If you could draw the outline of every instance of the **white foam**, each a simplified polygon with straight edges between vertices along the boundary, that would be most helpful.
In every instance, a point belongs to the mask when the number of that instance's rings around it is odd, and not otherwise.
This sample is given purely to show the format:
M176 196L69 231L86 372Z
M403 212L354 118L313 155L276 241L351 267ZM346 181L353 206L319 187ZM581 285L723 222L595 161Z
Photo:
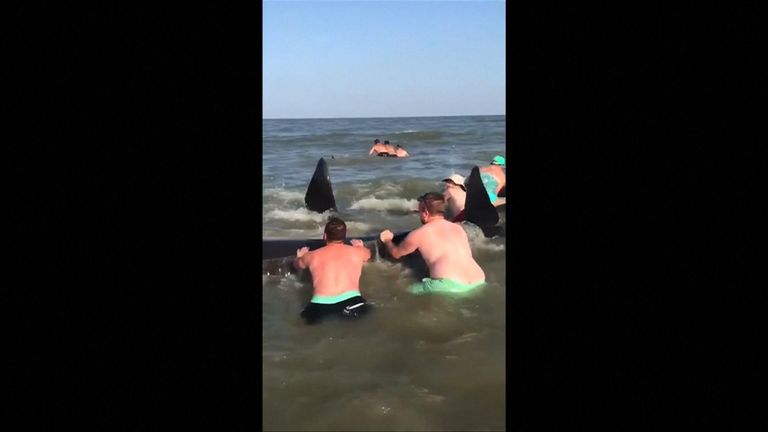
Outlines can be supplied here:
M474 243L480 241L485 240L485 236L481 229L477 226L469 222L465 222L460 224L466 233L469 239L470 243Z
M314 238L321 238L323 231L323 226L318 225L314 228L306 228L302 229L292 228L285 228L264 233L264 238L291 238L295 239Z
M465 222L465 223L460 224L467 234L470 244L473 248L494 251L505 251L505 244L501 244L494 242L486 237L480 228L473 224Z
M371 229L371 225L363 222L346 221L348 236L351 236L350 231L365 233Z
M264 196L267 196L279 199L286 202L291 201L298 201L303 202L304 198L303 194L299 192L287 190L280 188L270 188L263 191Z
M302 287L302 283L298 280L294 274L287 274L281 279L278 284L278 289L282 291L296 291Z
M400 198L365 198L358 201L353 202L349 209L356 210L374 210L383 211L390 210L413 211L418 210L418 202L412 199L408 200Z
M505 245L501 244L496 244L486 241L484 242L480 242L472 244L476 249L483 249L493 251L504 251L505 249Z
M304 208L299 208L297 209L287 210L277 209L270 211L264 215L264 220L277 220L304 221L310 221L321 222L327 220L329 213L327 212L321 214Z
M396 194L402 190L402 185L396 183L389 182L377 185L374 192L376 194L386 193L391 194Z

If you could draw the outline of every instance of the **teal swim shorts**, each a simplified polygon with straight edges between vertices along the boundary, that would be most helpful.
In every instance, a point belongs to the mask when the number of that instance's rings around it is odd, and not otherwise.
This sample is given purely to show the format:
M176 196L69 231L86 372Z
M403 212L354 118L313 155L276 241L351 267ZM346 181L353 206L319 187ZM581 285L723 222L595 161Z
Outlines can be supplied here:
M439 279L423 278L421 283L411 285L410 290L413 294L424 294L433 292L448 293L466 293L485 284L485 280L474 284L466 284L450 279Z
M336 304L354 297L361 296L360 291L347 291L347 292L334 296L324 296L314 295L311 300L312 303L323 304Z

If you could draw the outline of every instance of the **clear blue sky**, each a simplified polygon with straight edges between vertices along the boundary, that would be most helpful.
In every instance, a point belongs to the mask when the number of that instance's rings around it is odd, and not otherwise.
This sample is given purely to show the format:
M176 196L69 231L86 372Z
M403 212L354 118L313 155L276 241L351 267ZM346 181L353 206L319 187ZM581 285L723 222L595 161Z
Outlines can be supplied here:
M263 117L271 118L371 117L505 114L505 3L498 1L338 1L264 1L263 6Z

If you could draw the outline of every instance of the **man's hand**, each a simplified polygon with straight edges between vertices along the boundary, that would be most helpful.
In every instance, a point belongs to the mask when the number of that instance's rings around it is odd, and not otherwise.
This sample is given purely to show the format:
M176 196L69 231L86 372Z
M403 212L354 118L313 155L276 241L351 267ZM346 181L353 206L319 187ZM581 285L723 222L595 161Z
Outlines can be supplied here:
M364 247L363 241L359 239L352 239L350 242L352 246L357 247Z
M380 239L383 243L387 243L392 241L393 237L393 233L389 230L385 230L380 233Z
M309 252L309 248L307 247L302 247L296 251L296 254L297 258L300 258L305 255Z

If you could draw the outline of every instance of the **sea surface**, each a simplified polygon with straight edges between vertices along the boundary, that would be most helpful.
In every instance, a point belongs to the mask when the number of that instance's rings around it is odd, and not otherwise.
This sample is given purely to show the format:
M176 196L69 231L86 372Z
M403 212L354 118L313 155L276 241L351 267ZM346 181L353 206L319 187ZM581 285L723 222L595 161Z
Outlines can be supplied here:
M414 296L406 288L424 275L417 269L376 258L364 267L361 279L361 293L374 306L370 315L355 321L328 320L314 326L306 326L298 315L311 296L311 281L306 273L263 274L263 425L266 430L504 430L505 421L506 363L505 331L506 249L505 237L487 239L472 224L465 224L475 258L485 271L488 285L466 297L440 295ZM455 172L467 176L474 165L487 165L494 155L504 155L506 137L505 116L470 116L462 117L363 118L355 119L263 119L263 208L264 238L319 239L330 212L319 214L304 209L304 193L320 156L327 160L339 216L347 222L349 238L380 233L385 228L398 233L419 227L415 198L428 191L442 191L440 180ZM412 156L405 159L367 156L374 138L404 146ZM502 224L506 223L506 213L501 212Z

